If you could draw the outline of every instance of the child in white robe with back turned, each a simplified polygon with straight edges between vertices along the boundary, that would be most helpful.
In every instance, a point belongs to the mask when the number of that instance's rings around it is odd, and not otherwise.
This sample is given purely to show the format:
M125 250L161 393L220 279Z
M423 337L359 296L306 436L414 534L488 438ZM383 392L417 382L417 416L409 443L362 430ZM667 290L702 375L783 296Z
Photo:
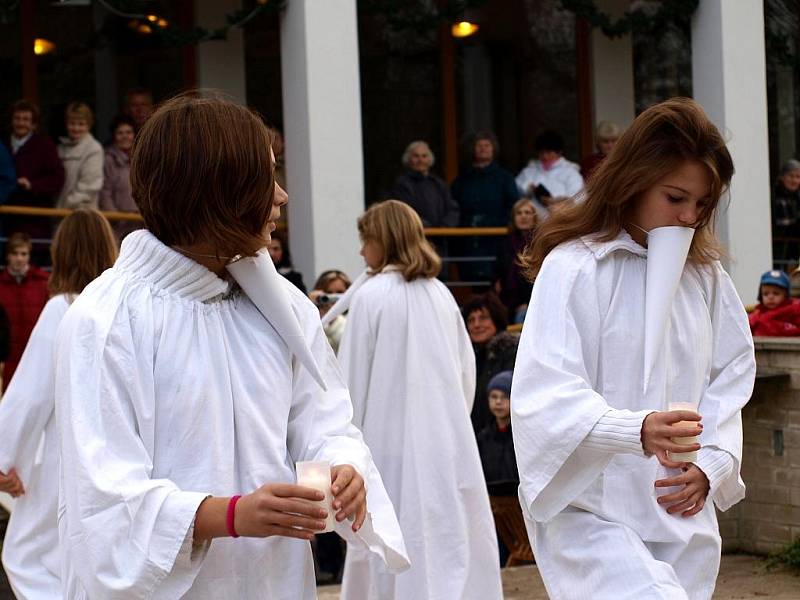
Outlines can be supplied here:
M288 196L275 183L269 133L260 118L244 107L221 99L182 95L163 104L139 131L131 160L131 190L148 228L125 237L117 264L86 290L65 315L57 340L56 415L61 444L59 527L65 598L315 599L316 593L310 540L324 525L323 492L296 484L295 462L318 459L332 464L332 506L339 534L379 555L389 570L408 567L397 519L361 434L351 423L352 409L347 390L312 303L273 270L256 271L256 281L239 277L251 265L270 264L265 248ZM282 306L299 335L288 336L289 320L268 320L265 305ZM237 280L249 290L246 294L225 272L244 263ZM273 284L268 298L261 297L262 284Z
M494 600L502 597L494 524L477 447L469 415L474 396L475 369L473 349L458 308L450 291L437 278L441 261L424 236L421 220L409 206L394 199L371 206L358 220L363 255L371 273L352 296L347 324L338 355L352 394L355 424L363 431L397 512L412 565L409 571L399 575L387 574L380 563L359 548L348 546L344 572L342 598L348 600Z
M588 184L585 203L555 215L542 227L524 259L536 280L520 343L511 398L514 442L521 480L520 497L539 569L551 599L706 599L712 597L719 565L721 545L715 509L726 510L745 496L740 471L742 444L741 410L751 395L755 373L754 351L746 314L730 279L718 261L720 254L711 227L720 197L730 182L734 168L723 138L696 102L677 98L647 109L634 121ZM648 238L655 253L657 231L682 234L681 227L695 229L685 237L688 250L675 269L674 295L662 314L664 337L651 369L644 364L646 345L645 309L666 271L648 262ZM698 452L694 463L682 462L667 453ZM668 410L670 402L686 402L698 411ZM699 435L699 444L683 444L682 438Z
M55 340L58 327L69 306L89 283L114 264L117 254L116 241L110 225L103 215L92 209L79 209L62 219L51 244L52 270L48 286L51 297L36 323L16 371L0 403L0 431L4 432L0 440L0 489L16 497L3 542L3 567L17 599L62 599L57 521L59 452L55 424Z

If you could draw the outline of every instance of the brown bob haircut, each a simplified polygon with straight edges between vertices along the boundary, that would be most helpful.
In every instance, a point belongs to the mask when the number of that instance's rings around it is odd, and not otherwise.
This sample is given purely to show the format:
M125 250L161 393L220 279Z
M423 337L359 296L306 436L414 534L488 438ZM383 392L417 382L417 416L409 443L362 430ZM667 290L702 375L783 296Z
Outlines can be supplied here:
M441 260L431 244L425 237L421 219L410 206L397 200L389 200L371 205L358 219L358 230L362 241L373 241L380 246L383 254L382 263L373 271L380 272L389 264L399 267L404 279L409 282L419 278L432 278L439 274L441 267Z
M265 228L270 216L274 194L274 181L270 134L261 118L251 110L218 96L200 97L196 91L173 97L160 106L138 132L132 153L130 176L132 195L150 232L167 246L182 246L208 242L218 255L254 254L269 243Z
M616 237L627 222L641 197L662 179L688 161L699 163L705 167L711 180L708 202L695 225L696 231L689 252L689 260L698 263L708 263L720 258L721 252L713 232L713 223L720 197L726 191L734 172L733 163L722 136L698 103L689 98L674 98L649 108L639 115L619 139L612 152L599 166L587 183L585 202L564 208L539 227L531 244L519 258L527 276L532 280L538 272L547 254L561 243L597 232L600 241L610 241Z
M82 208L74 211L64 218L57 229L50 249L53 266L48 288L51 296L62 294L80 294L86 286L108 268L112 267L117 257L117 247L114 235L109 223L103 215L94 209Z

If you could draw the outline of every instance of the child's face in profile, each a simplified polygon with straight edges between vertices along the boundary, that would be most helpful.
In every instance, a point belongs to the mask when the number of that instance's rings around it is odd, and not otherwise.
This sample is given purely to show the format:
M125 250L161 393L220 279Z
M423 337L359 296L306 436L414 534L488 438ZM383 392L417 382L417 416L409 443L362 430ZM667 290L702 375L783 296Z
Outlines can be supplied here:
M510 401L509 396L500 390L491 390L488 397L490 412L498 419L508 419L510 415Z
M761 287L761 301L765 308L770 309L776 308L788 298L787 290L782 287L770 284L763 284Z

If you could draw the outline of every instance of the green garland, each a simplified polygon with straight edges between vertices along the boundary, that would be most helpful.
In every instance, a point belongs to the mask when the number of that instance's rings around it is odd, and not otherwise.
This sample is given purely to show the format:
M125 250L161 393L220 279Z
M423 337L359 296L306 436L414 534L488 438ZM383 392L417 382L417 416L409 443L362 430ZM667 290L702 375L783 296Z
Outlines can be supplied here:
M358 0L358 7L361 12L383 17L391 30L398 33L412 31L422 34L435 30L440 24L445 23L449 24L457 22L463 18L465 12L470 9L478 9L484 6L488 0L448 0L443 6L439 6L434 2L427 2L403 0Z
M96 0L114 15L141 22L141 24L150 26L153 35L160 37L167 45L178 46L197 44L204 41L226 39L229 31L234 28L242 28L253 19L263 14L278 12L285 7L286 0L268 0L258 1L253 8L244 8L227 14L225 24L214 28L195 27L188 29L182 29L172 25L165 27L160 27L151 23L147 17L146 2L142 0Z
M575 14L576 17L585 20L593 28L598 28L608 37L612 39L633 33L642 33L658 35L667 29L670 24L684 27L690 24L691 18L698 6L700 0L662 0L661 5L654 13L640 9L626 11L621 18L615 19L598 8L594 0L561 0L562 8Z

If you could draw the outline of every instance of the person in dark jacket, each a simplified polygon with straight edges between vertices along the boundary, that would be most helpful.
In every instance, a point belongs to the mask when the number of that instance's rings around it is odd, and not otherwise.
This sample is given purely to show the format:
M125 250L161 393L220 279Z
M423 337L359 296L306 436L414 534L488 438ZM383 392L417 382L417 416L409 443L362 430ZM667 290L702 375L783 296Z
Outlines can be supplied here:
M456 227L459 223L459 207L453 199L445 181L430 171L435 162L435 157L426 141L417 140L410 143L403 154L401 163L408 170L396 180L389 196L410 205L419 215L425 227Z
M797 260L800 253L800 161L791 158L783 164L773 192L772 208L773 230L773 255L775 260Z
M302 274L294 270L291 260L287 241L283 233L277 231L271 232L271 241L268 250L277 271L292 283L305 294L307 294L307 290L302 279Z
M490 292L473 298L461 309L476 357L476 389L471 415L472 425L476 435L493 420L489 409L486 390L489 382L493 376L502 371L513 370L519 341L519 334L505 331L507 325L506 308L494 293Z
M518 485L519 477L514 450L511 428L510 405L510 398L512 379L512 371L508 370L496 374L490 381L486 389L489 409L494 418L492 422L485 426L477 435L477 441L482 464L487 485L492 485L508 483Z
M13 157L17 180L17 185L8 199L7 204L35 207L53 208L64 183L65 173L55 144L47 137L35 132L39 122L39 110L36 105L25 100L18 100L11 108L11 136L5 142ZM51 234L51 224L49 219L21 216L9 216L4 219L4 233L19 232L25 233L31 238L49 238ZM42 265L49 260L49 251L37 248L36 255Z
M25 233L15 233L10 236L6 246L7 258L6 268L0 274L0 304L7 314L11 325L9 354L3 369L3 390L7 387L21 357L28 340L41 312L49 298L47 286L49 275L30 263L31 242Z
M16 173L13 160L7 148L2 144L0 144L0 204L5 204L11 193L17 187L17 182Z
M496 137L491 132L476 132L468 146L470 153L468 166L463 167L451 188L452 194L460 209L460 226L465 227L504 227L507 223L507 217L513 205L520 197L513 175L495 162L500 149ZM489 237L475 237L464 241L461 250L465 256L497 256L499 249L499 239ZM460 266L461 279L471 281L480 281L492 278L494 267L491 261L465 263Z
M513 206L511 224L497 263L498 275L495 288L509 312L509 317L513 323L518 324L523 322L531 295L533 284L522 274L522 268L519 263L519 255L532 241L538 217L533 202L529 199L523 198Z

